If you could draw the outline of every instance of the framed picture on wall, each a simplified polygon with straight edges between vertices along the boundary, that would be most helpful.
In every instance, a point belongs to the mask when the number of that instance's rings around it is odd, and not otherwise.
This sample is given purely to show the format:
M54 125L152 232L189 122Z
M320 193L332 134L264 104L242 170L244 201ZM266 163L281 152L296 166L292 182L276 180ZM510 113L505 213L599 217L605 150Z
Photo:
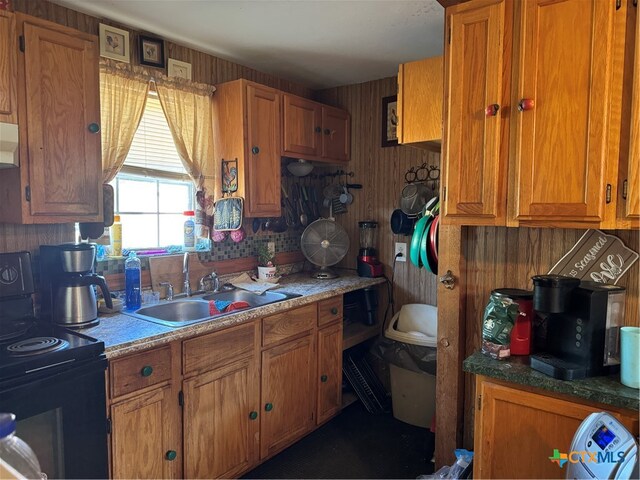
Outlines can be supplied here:
M162 39L139 35L139 60L140 64L159 68L164 68L165 64L164 57L164 42Z
M397 111L397 95L391 96L382 98L382 127L381 131L382 139L381 146L385 147L398 146L397 131L398 118Z
M189 63L180 61L175 59L169 58L168 61L168 77L176 77L188 80L192 80L192 65Z
M130 62L129 33L130 32L101 23L99 26L99 34L100 56L127 63L131 63Z

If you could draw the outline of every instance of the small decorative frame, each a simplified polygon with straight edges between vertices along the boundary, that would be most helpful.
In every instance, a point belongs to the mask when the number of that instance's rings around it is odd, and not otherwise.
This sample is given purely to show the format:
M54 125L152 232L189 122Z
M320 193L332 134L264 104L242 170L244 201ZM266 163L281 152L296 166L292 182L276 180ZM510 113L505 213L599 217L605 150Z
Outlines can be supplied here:
M382 138L381 145L383 147L398 146L397 131L398 118L397 113L397 95L382 98L381 140Z
M175 59L169 58L168 61L168 77L176 77L188 80L192 80L192 65L189 63L180 61Z
M238 158L229 161L222 159L222 193L225 194L235 193L238 189Z
M165 64L164 55L164 42L162 39L139 35L139 64L159 68L164 68Z
M100 56L127 63L130 63L130 55L129 32L112 26L100 23L99 26L99 34Z

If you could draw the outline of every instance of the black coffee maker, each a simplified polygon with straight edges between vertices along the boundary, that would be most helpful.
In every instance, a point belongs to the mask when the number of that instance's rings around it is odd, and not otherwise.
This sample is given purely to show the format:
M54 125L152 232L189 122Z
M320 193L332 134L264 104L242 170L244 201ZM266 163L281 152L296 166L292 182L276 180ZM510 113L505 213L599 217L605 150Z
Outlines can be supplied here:
M615 373L619 368L619 332L623 322L625 306L625 289L618 286L602 284L558 275L542 275L532 277L534 285L534 310L546 318L546 348L544 352L531 355L530 360L533 369L562 380L571 380Z

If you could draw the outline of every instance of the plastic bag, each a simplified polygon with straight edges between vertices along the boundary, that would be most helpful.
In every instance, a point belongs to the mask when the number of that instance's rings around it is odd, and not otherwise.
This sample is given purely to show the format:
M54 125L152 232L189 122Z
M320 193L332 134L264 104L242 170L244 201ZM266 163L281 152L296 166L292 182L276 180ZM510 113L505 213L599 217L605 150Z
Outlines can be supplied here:
M428 347L417 345L413 345L381 337L372 346L370 350L372 355L396 366L402 368L418 373L427 373L432 375L436 375L436 366L437 349L432 347Z
M416 478L418 479L453 479L451 480L465 479L469 478L471 473L474 452L463 449L455 449L456 462L451 466L443 466L437 471L430 475L421 475Z
M484 312L482 332L482 353L499 360L508 358L510 355L510 337L516 318L519 313L518 304L507 298L501 298L491 295Z

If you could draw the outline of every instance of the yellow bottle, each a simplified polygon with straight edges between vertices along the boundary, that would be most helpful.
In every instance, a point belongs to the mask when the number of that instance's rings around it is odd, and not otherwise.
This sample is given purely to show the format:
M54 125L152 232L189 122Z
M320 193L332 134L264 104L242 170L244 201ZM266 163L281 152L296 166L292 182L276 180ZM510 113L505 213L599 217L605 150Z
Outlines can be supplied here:
M120 215L114 215L114 222L111 228L111 236L112 252L112 256L116 257L122 256L122 225L120 221Z

